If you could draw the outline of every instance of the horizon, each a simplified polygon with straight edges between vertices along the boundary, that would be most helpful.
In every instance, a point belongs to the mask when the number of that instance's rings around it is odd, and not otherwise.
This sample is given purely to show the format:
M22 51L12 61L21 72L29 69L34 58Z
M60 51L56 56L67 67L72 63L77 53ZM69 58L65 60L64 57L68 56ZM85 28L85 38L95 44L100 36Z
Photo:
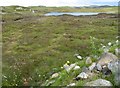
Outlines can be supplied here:
M8 0L10 1L4 0L5 1L1 0L3 1L0 0L1 4L0 2L0 6L22 6L26 7L33 6L39 6L54 7L62 7L66 6L71 7L75 7L90 6L95 6L93 5L100 6L108 5L111 6L118 6L118 4L119 0L104 0L106 1L102 0L98 0L94 1L90 0L83 0L85 1L79 0L70 0L72 1L64 0L51 0L47 1L43 0L39 0L33 1L35 0L29 0L29 3L28 0Z

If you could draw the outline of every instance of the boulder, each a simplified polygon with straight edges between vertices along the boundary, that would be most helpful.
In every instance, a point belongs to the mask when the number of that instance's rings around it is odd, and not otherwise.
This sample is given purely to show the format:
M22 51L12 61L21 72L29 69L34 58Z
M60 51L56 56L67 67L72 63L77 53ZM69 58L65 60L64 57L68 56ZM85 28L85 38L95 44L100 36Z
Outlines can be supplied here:
M96 87L103 86L112 86L112 83L110 81L103 79L97 79L97 80L89 82L88 82L83 86L98 86Z
M91 58L89 57L87 57L86 62L86 64L91 64L92 62Z
M118 57L111 53L106 52L108 53L103 53L103 54L99 59L97 64L97 68L98 70L102 70L104 68L102 67L113 61L115 61L119 58Z
M120 85L120 60L116 61L114 61L108 64L108 69L112 71L111 72L114 74L115 78L114 76L115 83L116 85Z

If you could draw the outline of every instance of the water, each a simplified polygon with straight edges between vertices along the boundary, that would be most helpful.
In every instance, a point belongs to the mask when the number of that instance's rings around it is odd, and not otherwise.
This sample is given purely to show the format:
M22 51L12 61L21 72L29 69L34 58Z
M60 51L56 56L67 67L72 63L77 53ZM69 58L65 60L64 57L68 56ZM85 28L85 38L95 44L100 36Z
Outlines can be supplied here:
M50 13L46 13L45 16L55 16L68 15L76 16L87 15L96 15L100 13L97 12L48 12Z

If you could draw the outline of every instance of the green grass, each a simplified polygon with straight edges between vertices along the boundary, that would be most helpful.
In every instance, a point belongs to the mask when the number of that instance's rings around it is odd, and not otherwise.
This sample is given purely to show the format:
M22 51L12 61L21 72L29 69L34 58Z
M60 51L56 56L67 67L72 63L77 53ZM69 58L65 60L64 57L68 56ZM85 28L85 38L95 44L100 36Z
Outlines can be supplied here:
M91 9L84 9L58 8L32 7L32 9L34 9L38 10L38 13L32 14L30 14L28 7L27 10L14 12L14 8L12 7L5 7L5 11L9 13L7 14L3 14L3 19L5 23L3 23L3 73L6 77L7 78L3 78L3 85L7 86L12 85L24 85L24 79L28 80L29 85L40 85L46 81L51 75L52 73L61 71L59 70L61 69L53 70L53 68L61 67L66 61L74 62L78 61L74 56L75 53L79 53L82 56L88 56L92 54L91 49L90 36L92 36L96 37L99 41L96 42L96 44L100 44L101 43L106 44L110 41L117 40L114 38L118 35L117 26L118 26L117 22L117 18L109 18L108 15L104 18L104 17L101 18L97 16L83 16L79 17L69 16L63 16L53 17L55 16L48 17L42 16L40 15L49 11L72 11L76 12L83 11L97 11L97 12L101 11L105 12L106 11L113 11L113 10L117 11L115 7L107 9L102 9L98 10L94 9L90 10ZM67 77L69 78L66 78L67 81L72 78ZM17 20L15 20L19 18L21 19ZM53 85L57 85L57 82L56 84ZM17 13L20 12L22 13Z

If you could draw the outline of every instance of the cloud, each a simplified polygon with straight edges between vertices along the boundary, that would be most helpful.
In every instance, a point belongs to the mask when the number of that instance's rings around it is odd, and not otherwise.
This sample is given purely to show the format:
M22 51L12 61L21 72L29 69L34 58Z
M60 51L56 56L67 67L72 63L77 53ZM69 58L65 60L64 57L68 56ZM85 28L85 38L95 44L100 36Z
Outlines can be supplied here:
M97 3L101 2L99 3L109 2L107 3L112 2L117 2L120 0L0 0L0 6L12 5L16 5L29 6L43 5L46 6L78 6L91 5Z

